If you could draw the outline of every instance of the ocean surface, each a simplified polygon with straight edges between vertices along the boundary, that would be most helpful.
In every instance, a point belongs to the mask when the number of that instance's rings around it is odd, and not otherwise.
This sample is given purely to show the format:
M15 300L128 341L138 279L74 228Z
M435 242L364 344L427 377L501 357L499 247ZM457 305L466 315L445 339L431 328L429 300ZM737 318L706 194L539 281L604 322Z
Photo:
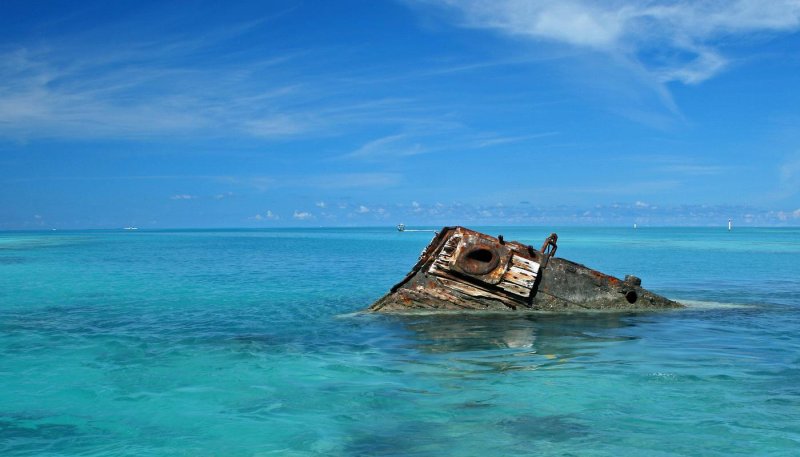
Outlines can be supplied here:
M800 456L800 229L720 228L559 228L559 255L614 275L637 274L647 288L690 305L686 310L650 313L601 313L488 316L446 315L385 316L359 313L405 275L431 237L431 233L400 233L391 228L149 231L0 232L0 456L451 456ZM538 246L553 228L483 227L487 232Z

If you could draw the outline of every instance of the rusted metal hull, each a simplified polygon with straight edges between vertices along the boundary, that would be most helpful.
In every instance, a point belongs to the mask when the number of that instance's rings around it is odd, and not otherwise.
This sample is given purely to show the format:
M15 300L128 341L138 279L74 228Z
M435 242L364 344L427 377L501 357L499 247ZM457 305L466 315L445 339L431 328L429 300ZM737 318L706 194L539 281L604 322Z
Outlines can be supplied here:
M398 312L420 310L547 311L604 310L632 310L678 308L683 305L642 288L639 278L629 276L622 280L565 259L555 257L557 235L551 235L540 250L514 241L507 241L461 227L445 227L430 243L408 275L387 294L370 306L369 310L380 312Z

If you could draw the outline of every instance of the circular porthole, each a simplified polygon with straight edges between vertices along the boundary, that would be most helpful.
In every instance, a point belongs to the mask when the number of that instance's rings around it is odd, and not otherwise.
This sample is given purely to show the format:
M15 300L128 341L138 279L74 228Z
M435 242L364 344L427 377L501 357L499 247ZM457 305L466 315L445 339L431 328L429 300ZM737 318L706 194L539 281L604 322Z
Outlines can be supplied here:
M496 268L499 263L499 256L493 250L486 247L477 246L462 254L458 263L462 271L469 274L478 276L487 274Z

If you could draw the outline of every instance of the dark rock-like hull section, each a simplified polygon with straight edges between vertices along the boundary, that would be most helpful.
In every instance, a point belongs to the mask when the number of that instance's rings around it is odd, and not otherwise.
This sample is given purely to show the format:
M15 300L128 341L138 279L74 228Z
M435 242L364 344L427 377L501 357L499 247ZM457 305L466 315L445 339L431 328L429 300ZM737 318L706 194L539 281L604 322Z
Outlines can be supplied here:
M557 236L551 235L540 250L512 241L506 241L461 227L445 227L432 241L409 274L386 295L369 307L370 311L395 312L429 310L458 311L521 311L634 310L680 308L682 305L642 288L639 278L631 277L621 280L565 259L554 257Z

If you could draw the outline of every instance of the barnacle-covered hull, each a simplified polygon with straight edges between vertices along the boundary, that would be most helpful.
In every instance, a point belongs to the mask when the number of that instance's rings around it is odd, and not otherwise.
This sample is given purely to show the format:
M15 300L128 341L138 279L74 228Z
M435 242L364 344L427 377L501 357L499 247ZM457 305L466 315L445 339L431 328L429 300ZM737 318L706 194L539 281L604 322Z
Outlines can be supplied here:
M445 227L432 240L408 275L387 294L369 307L370 311L395 312L419 310L464 310L509 311L533 310L550 311L599 310L630 310L678 308L682 305L642 288L639 278L629 276L622 280L565 259L555 257L557 235L551 235L540 250L514 241L508 241L461 227Z

